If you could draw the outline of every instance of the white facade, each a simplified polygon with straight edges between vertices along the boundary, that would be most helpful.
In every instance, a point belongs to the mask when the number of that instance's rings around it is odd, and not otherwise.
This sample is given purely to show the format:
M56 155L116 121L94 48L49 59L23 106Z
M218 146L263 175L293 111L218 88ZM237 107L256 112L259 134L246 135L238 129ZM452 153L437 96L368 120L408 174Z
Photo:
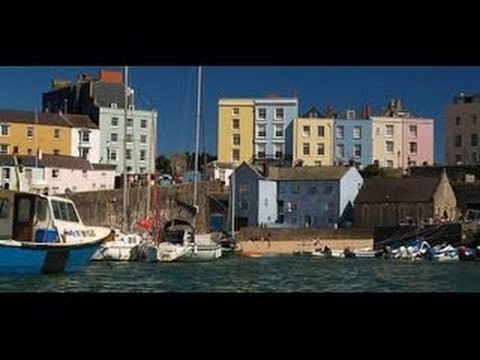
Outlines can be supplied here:
M82 170L63 168L45 168L45 180L48 185L49 194L60 194L65 193L66 189L75 192L89 191L113 189L115 181L115 170Z
M23 167L22 170L17 172L14 166L1 166L1 171L0 175L1 187L16 191L30 191L30 187L37 186L44 184L44 168L38 167Z
M100 163L100 130L91 128L80 128L76 127L71 129L71 156L77 157L81 157L93 163Z
M157 116L157 111L150 111L131 109L127 109L127 118L126 135L124 131L125 127L125 110L117 108L113 103L111 107L99 107L100 148L100 156L99 163L116 165L116 173L121 175L124 171L123 166L124 153L127 158L126 160L127 172L133 174L154 173L155 167Z
M229 186L230 182L230 177L234 171L234 167L229 163L223 163L216 161L207 164L206 170L207 180L220 180L224 182L225 186Z

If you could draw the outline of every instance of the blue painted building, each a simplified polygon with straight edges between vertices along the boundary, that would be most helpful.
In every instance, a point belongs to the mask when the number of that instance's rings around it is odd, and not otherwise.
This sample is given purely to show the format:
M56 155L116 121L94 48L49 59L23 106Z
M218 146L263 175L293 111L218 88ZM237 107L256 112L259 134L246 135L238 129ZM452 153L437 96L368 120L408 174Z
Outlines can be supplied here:
M233 173L235 184L235 206L236 216L239 226L262 226L260 225L283 227L334 227L343 226L353 221L353 204L359 190L363 183L363 179L355 167L335 166L293 167L268 167L268 177L244 162Z
M258 226L270 223L275 223L277 219L277 213L276 208L277 204L276 193L276 183L264 177L258 170L244 162L233 172L234 181L234 185L229 187L234 189L235 217L238 227L247 226Z
M363 183L363 178L355 167L337 166L311 166L313 167L269 168L269 179L277 181L278 191L277 201L278 211L277 222L288 227L334 227L343 226L353 221L353 203L356 196Z
M333 160L334 164L348 164L352 161L361 168L373 163L372 146L372 122L368 119L352 119L338 118L334 120L333 153Z
M254 99L254 122L255 126L254 133L254 156L255 160L260 160L264 159L275 160L291 159L293 151L292 144L293 139L291 131L286 131L292 127L289 126L294 118L298 117L298 99L294 98L268 98L264 99Z

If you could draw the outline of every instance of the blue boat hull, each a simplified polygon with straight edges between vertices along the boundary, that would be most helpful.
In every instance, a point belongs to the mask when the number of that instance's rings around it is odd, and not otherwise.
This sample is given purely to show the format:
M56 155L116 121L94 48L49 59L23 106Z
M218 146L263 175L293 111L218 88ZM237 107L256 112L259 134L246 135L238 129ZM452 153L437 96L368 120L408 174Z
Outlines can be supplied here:
M5 244L0 244L0 275L32 274L70 272L78 270L84 266L98 249L103 242L103 239L91 243L72 245L59 245L32 243L19 243L20 246Z

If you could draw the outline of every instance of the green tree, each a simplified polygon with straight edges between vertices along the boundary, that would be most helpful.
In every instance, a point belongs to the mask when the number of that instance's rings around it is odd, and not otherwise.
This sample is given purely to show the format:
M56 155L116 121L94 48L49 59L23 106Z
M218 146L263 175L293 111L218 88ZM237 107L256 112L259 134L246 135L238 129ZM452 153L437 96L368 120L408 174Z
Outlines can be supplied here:
M156 158L156 168L157 172L164 174L171 174L171 172L170 159L167 157L163 155L161 155Z

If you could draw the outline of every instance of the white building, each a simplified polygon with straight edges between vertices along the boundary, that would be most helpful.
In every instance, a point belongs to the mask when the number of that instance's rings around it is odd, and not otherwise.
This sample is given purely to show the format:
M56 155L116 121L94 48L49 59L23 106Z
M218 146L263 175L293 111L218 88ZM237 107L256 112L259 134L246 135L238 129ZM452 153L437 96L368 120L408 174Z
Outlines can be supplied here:
M157 111L136 110L132 105L127 111L126 135L124 131L125 110L117 108L112 102L111 107L99 107L100 148L100 163L116 165L116 170L117 174L123 174L123 165L124 153L126 157L126 162L127 172L133 174L144 174L148 173L153 174L155 171L155 159Z

